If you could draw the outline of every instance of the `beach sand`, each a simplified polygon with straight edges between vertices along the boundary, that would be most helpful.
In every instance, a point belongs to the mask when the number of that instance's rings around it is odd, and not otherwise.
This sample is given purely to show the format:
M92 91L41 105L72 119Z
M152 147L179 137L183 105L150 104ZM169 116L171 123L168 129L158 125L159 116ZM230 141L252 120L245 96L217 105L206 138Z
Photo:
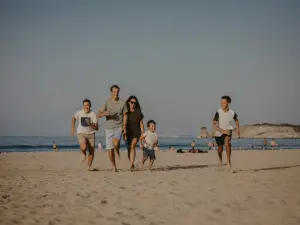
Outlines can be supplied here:
M215 151L207 154L178 154L174 152L158 152L153 172L144 171L128 172L129 164L125 152L122 152L119 173L110 172L110 163L106 153L96 153L93 167L101 171L87 172L86 164L80 163L80 152L36 153L18 153L0 154L0 224L45 224L49 225L64 224L76 225L91 224L108 225L112 224L125 225L157 225L161 224L184 225L214 224L231 225L235 224L276 225L300 224L300 150L289 151L234 151L232 156L233 170L217 167L217 156ZM138 160L142 154L138 152Z

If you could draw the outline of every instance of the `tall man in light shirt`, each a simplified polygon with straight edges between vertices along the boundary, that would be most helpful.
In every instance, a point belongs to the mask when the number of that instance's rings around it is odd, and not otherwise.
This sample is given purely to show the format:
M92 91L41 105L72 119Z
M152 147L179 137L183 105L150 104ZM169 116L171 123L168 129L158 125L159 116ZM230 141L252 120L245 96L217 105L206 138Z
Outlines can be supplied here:
M99 110L98 114L98 118L106 117L105 133L106 139L106 149L108 150L109 158L113 167L113 171L118 172L115 160L115 151L120 159L120 153L119 151L122 134L126 140L127 109L126 102L122 99L119 98L119 94L120 90L119 86L113 85L110 89L111 97L107 100L105 102Z

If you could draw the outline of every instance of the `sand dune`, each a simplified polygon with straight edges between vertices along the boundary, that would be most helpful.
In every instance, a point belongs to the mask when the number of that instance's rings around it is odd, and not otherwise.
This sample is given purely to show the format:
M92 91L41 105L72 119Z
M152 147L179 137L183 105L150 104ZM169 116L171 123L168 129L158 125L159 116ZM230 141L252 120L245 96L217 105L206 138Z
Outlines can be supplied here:
M70 152L50 153L36 153L0 154L0 224L47 224L51 225L62 224L100 224L107 225L112 224L125 225L144 224L149 225L164 224L185 225L214 224L253 224L257 225L280 224L300 224L300 151L233 151L233 170L229 171L225 168L217 168L217 160L215 151L207 154L179 154L168 152L158 153L154 171L128 172L129 165L124 152L120 164L120 173L114 173L110 171L110 165L106 153L96 153L94 167L100 171L86 172L86 165L80 163L79 153ZM139 152L138 158L142 157Z

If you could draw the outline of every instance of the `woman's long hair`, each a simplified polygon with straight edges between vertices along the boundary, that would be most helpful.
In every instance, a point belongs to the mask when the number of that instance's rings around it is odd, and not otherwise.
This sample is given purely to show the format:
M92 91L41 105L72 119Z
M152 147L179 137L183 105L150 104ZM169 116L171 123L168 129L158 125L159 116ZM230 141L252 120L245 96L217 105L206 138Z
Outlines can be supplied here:
M137 98L137 97L132 95L132 96L129 97L126 102L127 106L128 112L131 112L129 111L130 107L130 102L133 98L136 102L135 107L135 109L141 111L141 107Z

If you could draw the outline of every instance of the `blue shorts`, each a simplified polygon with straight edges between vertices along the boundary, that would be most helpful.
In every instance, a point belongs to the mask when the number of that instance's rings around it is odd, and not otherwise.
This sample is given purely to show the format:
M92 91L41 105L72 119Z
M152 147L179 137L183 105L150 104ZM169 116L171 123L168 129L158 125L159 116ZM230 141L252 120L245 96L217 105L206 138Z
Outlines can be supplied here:
M155 150L146 148L143 148L143 155L144 159L147 158L147 159L150 158L150 160L155 160L156 158L155 154Z
M105 129L106 143L106 148L107 150L114 149L113 140L114 139L121 140L122 134L122 128L115 128L113 129Z

